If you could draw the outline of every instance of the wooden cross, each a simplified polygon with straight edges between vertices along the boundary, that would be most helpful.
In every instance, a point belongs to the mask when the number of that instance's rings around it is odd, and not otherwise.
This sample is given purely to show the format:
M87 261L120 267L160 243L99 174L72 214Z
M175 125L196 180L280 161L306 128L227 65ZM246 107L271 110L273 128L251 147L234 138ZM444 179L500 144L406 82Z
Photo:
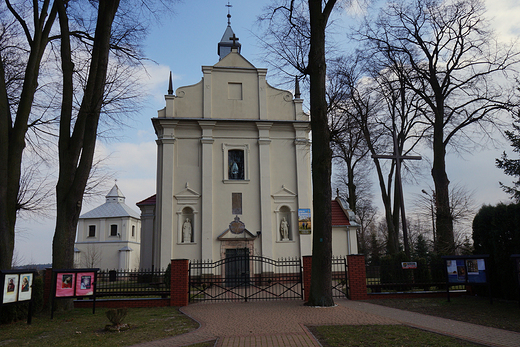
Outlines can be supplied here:
M236 47L236 41L237 41L240 39L236 37L235 33L233 33L233 36L228 39L233 41L232 47Z
M372 158L385 159L390 159L395 160L396 164L396 183L400 197L401 203L401 214L403 231L403 235L405 251L406 255L410 258L410 251L408 241L408 233L406 221L404 202L404 198L402 185L401 172L401 164L402 160L420 160L423 158L420 156L402 156L398 149L398 142L396 133L394 128L392 135L394 147L394 155L373 155Z

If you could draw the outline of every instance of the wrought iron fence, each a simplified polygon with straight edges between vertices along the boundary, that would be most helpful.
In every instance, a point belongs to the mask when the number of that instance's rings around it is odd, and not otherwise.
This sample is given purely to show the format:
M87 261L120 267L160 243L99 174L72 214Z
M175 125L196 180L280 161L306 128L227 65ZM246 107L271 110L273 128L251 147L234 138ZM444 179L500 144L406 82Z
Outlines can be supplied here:
M119 297L123 296L127 297L138 296L142 297L145 296L154 297L158 296L165 297L170 294L169 282L168 278L164 279L170 275L164 269L136 269L134 270L103 270L98 273L96 285L96 295L99 297Z
M238 301L261 300L290 299L303 299L302 290L302 267L300 259L285 259L275 260L259 256L245 255L230 257L214 262L210 260L195 260L190 262L190 293L189 298L190 302L205 301Z
M332 257L332 291L333 297L349 297L349 293L348 278L347 274L348 268L347 261L346 257Z
M436 264L418 263L416 269L403 269L401 265L396 263L377 266L366 266L366 271L367 287L368 293L395 292L410 292L433 291L446 291L446 281L445 270L442 263ZM450 289L464 289L464 286L450 286Z

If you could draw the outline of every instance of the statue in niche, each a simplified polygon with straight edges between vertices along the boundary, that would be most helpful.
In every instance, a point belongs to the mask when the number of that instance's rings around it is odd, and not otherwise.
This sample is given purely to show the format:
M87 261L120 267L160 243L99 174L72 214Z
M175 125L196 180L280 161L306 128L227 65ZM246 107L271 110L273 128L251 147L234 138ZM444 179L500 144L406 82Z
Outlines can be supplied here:
M289 225L285 217L284 216L280 224L280 231L282 239L283 240L289 240Z
M231 168L231 177L232 179L236 179L238 176L239 171L238 166L236 162L233 162Z
M228 178L234 180L244 180L244 150L228 150L228 166L229 164L228 173Z
M188 218L186 218L183 224L182 231L182 242L185 243L190 243L192 238L192 227L191 220Z

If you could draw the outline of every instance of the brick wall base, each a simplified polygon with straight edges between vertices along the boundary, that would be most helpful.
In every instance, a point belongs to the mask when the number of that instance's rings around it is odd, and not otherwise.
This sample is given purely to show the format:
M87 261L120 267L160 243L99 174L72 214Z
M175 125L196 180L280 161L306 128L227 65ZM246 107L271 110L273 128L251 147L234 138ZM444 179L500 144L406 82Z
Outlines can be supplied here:
M100 300L96 300L96 308L135 308L158 307L163 307L170 306L170 299L168 298L164 299L160 298L154 299L140 299L118 299ZM92 308L93 300L74 300L74 308Z

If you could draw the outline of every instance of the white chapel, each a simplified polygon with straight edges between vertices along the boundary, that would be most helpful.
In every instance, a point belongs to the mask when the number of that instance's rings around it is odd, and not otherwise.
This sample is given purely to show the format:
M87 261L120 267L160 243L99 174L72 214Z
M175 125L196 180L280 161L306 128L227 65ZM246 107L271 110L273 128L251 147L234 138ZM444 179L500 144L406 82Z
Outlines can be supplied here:
M75 266L87 268L97 267L103 269L116 269L126 270L139 268L140 262L141 223L139 213L135 211L125 204L125 197L116 183L106 196L105 203L84 214L79 217L75 247Z
M217 260L240 254L258 255L273 259L311 255L312 234L311 219L312 200L309 132L310 126L309 116L302 111L302 102L297 87L294 95L289 91L273 88L266 80L267 69L255 67L241 55L241 47L228 21L228 25L218 45L219 60L215 65L202 67L202 80L196 84L178 88L174 94L171 85L165 99L166 105L152 121L157 137L157 194L137 204L142 212L141 268L164 267L174 258ZM346 242L343 254L357 253L356 226L348 224L348 212L342 210L346 217L341 220L341 232L348 235L340 238Z

